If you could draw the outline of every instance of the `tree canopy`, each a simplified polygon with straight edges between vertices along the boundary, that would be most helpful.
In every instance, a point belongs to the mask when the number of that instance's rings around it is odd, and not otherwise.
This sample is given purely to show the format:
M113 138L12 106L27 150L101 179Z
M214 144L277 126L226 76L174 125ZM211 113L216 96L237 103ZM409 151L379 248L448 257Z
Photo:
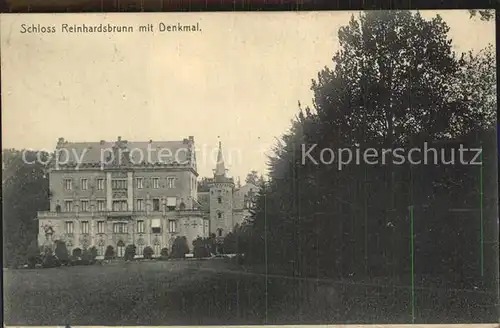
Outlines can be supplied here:
M38 224L36 220L37 211L45 210L49 207L48 186L48 180L44 173L44 166L39 162L44 162L48 155L42 152L26 151L10 149L2 150L2 159L3 163L2 172L3 222L4 250L4 265L9 266L17 266L25 263L29 252L29 245L37 240ZM41 161L36 160L38 155Z
M331 68L325 67L312 82L313 107L301 108L289 131L283 135L269 160L269 179L260 192L249 229L244 230L249 240L244 250L250 261L261 262L265 260L284 265L295 263L299 274L321 276L379 276L404 277L410 270L410 238L415 239L417 270L419 274L447 274L453 268L462 272L454 282L464 284L467 277L480 277L485 265L495 254L481 249L480 239L493 241L495 237L487 231L494 231L495 185L496 132L494 126L496 102L496 69L493 48L489 47L477 54L457 54L453 51L448 26L439 15L427 21L418 13L407 11L372 11L353 17L338 33L340 48L334 55ZM466 148L483 148L482 165L445 165L439 162L417 165L405 161L396 164L394 152L379 154L377 164L363 160L341 165L347 153L335 154L335 161L330 161L329 150L350 149L361 154L370 149L386 150L402 149L406 155L412 149L422 149L425 143L434 149L440 158L443 151L447 159L462 144ZM410 216L417 218L414 236L410 235ZM312 150L304 157L305 150Z

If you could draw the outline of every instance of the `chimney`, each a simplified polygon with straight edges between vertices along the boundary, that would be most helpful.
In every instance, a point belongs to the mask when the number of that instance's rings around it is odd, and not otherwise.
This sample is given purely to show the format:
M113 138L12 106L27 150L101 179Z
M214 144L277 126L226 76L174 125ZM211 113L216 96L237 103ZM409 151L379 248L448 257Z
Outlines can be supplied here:
M194 143L194 136L190 136L188 137L190 142L193 143Z
M121 140L121 136L118 136L117 141L120 142Z
M150 145L152 143L152 139L150 139L149 141Z
M183 139L183 144L188 144L189 140L186 138Z
M105 144L105 140L100 140L100 145L104 145Z

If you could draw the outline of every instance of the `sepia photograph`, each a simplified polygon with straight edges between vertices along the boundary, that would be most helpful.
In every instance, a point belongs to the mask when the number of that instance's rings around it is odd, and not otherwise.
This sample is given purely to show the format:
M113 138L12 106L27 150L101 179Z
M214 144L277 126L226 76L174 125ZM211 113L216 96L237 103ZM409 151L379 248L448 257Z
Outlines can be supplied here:
M499 254L497 88L494 10L303 11L299 12L0 14L2 134L2 204L4 325L9 326L134 326L414 324L464 324L496 326L499 321Z

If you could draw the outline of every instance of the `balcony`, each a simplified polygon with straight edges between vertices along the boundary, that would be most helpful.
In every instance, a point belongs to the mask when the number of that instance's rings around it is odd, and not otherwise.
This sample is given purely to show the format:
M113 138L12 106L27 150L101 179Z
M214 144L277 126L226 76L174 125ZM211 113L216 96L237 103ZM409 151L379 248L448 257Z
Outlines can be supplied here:
M129 217L135 215L136 212L132 211L108 211L104 212L100 212L99 215L107 216L111 218L120 217Z
M176 216L206 216L206 212L202 210L196 209L183 209L185 210L168 211L164 212L158 211L150 211L149 213L144 210L140 211L88 211L84 212L80 211L64 212L38 211L37 216L38 219L47 219L54 218L52 219L62 218L60 219L67 218L73 219L76 217L97 217L120 218L138 216L157 216L161 215L165 217Z
M121 217L142 216L146 216L146 211L98 211L90 212L92 211L80 212L73 211L71 212L61 212L41 211L37 211L37 218L74 218L79 216L84 217L90 216L111 217ZM161 212L150 212L155 214L159 214Z

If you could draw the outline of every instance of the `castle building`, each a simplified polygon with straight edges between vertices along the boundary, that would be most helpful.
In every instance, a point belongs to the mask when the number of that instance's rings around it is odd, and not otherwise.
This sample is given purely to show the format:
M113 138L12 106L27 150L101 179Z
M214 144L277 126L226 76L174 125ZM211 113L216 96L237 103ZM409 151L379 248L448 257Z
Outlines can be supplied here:
M234 180L227 175L220 142L214 176L209 181L208 191L198 191L198 177L194 137L190 137L179 141L147 142L130 142L119 137L115 142L68 142L60 137L51 162L48 166L50 209L38 212L39 233L38 240L40 246L52 246L56 240L64 241L69 251L76 248L86 249L95 245L99 256L103 256L107 247L112 245L116 256L123 257L127 245L136 245L136 254L141 255L145 246L149 246L153 249L155 256L159 256L162 248L171 249L174 239L179 236L185 236L192 251L192 241L199 237L208 237L214 233L219 243L236 224L240 224L249 216L253 198L258 190L256 186L249 184L237 189Z

